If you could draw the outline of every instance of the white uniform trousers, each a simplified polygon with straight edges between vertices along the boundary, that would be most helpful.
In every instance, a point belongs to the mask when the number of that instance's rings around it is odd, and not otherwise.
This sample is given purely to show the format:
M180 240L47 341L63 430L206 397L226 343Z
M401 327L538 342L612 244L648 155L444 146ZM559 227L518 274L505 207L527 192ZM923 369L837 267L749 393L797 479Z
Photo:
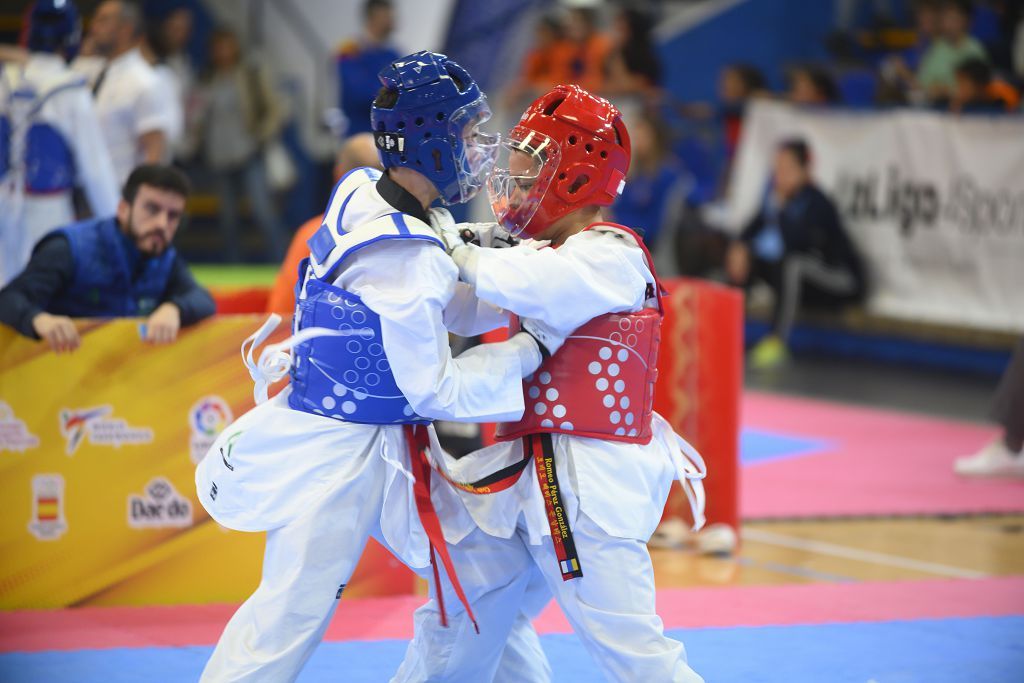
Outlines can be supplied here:
M664 635L663 624L655 609L655 589L653 568L646 544L638 540L615 537L606 533L582 511L571 528L584 576L564 582L549 536L539 545L529 545L527 531L521 524L513 538L497 538L477 529L451 548L452 559L460 569L460 577L480 626L481 634L475 637L471 624L454 597L449 584L442 582L451 628L445 630L438 625L437 601L433 597L415 613L416 633L393 683L443 682L447 683L488 682L521 604L529 593L530 576L539 571L573 628L609 680L621 683L700 683L703 679L688 666L683 644ZM542 673L526 667L522 681L547 680Z
M284 683L295 679L321 639L341 597L341 586L349 581L370 535L378 535L388 465L375 453L361 454L362 466L346 483L318 502L304 514L285 525L267 532L262 578L259 587L238 610L227 625L200 679L211 683L246 682Z

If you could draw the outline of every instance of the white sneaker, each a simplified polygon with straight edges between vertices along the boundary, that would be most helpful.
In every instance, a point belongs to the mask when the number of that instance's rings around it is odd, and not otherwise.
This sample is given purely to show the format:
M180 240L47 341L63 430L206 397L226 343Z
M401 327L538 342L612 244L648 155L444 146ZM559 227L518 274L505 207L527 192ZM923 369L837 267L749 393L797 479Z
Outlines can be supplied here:
M738 538L736 532L728 525L721 523L711 524L697 532L693 532L688 525L681 519L673 517L662 522L649 541L649 546L653 548L670 549L689 548L702 555L725 555L733 553L736 549L738 544Z
M707 526L696 534L695 545L698 552L704 555L729 555L736 551L738 544L738 538L735 530L727 524L721 523L715 523Z
M968 476L989 477L1024 477L1024 454L1014 454L1007 448L1001 436L973 455L957 458L954 464L954 469L957 474Z
M669 549L679 549L687 546L691 543L693 534L689 526L681 519L674 516L662 522L649 540L649 546L654 548Z

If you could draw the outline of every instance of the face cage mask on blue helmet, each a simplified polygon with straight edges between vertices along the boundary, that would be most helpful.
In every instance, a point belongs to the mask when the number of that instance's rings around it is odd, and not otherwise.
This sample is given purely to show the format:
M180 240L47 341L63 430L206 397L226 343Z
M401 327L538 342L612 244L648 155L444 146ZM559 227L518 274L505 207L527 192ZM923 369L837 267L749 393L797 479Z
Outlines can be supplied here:
M482 94L479 99L454 113L450 118L450 136L460 142L452 148L452 156L456 171L458 187L456 195L454 186L448 193L442 192L442 198L446 204L457 204L469 201L482 189L493 170L499 149L500 136L483 132L479 127L491 118L491 112Z
M379 78L384 86L398 91L397 101L391 110L374 106L371 115L376 145L384 168L403 167L418 171L433 183L443 201L449 205L467 202L482 188L492 168L497 152L498 138L481 132L478 126L490 118L490 111L485 98L466 70L443 55L421 51L397 61L382 70Z

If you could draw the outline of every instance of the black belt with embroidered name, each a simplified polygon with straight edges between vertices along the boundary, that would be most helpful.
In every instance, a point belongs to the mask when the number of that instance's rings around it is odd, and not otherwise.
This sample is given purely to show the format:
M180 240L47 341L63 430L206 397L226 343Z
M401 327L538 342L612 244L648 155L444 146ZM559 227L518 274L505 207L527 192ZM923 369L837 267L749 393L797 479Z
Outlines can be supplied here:
M474 494L487 495L508 489L517 482L528 465L533 462L537 472L540 489L544 499L552 539L563 580L567 581L584 576L563 502L557 476L553 440L550 434L525 435L522 439L524 455L523 459L475 482L469 483L456 481L439 468L434 468L442 477L455 487Z

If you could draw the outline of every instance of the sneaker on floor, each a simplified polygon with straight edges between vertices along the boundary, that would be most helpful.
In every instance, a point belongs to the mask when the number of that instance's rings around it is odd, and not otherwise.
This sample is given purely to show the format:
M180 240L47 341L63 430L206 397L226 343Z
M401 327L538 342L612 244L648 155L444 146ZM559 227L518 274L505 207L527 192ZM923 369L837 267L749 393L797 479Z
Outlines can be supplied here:
M690 544L693 534L688 524L678 517L671 517L660 524L648 542L652 548L673 549L683 548Z
M738 537L734 529L725 523L715 523L707 526L697 533L694 544L697 551L705 555L731 555L736 549L738 545Z
M749 363L752 368L762 370L777 368L785 364L789 358L789 352L784 342L777 336L769 335L757 343L750 352Z
M1004 440L1000 437L987 445L981 450L973 455L957 458L954 464L954 469L957 474L968 476L991 477L1024 477L1024 453L1015 454L1005 445Z

